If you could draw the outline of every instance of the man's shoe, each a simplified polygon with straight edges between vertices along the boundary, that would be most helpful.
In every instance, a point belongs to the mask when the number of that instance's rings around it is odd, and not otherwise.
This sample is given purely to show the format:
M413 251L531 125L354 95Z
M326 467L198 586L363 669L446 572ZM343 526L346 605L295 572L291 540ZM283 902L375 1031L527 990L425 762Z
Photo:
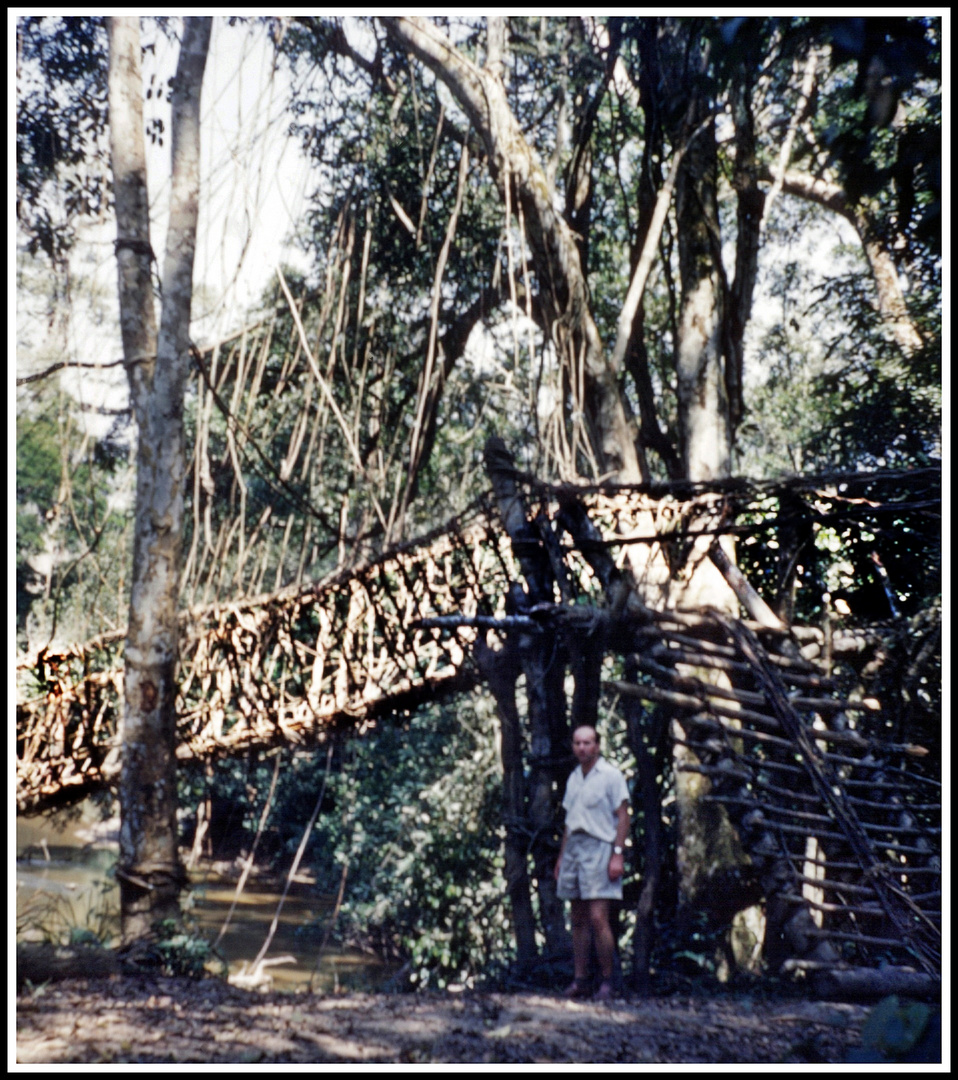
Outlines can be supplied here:
M610 983L607 981L603 981L593 997L593 1000L597 1002L611 1002L613 995L612 989Z
M575 979L565 990L563 996L568 999L577 999L589 997L590 992L589 988Z

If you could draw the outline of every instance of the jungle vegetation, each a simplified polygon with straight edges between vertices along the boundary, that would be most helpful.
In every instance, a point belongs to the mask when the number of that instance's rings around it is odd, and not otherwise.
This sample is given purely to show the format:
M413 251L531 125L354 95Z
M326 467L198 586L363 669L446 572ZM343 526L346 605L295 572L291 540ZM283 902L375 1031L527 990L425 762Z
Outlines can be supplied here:
M134 939L174 908L181 883L175 803L244 801L239 835L248 845L269 787L270 763L241 759L177 777L174 754L176 611L194 604L265 594L337 571L440 524L488 490L482 455L489 436L502 436L521 467L548 481L708 481L934 465L941 460L941 19L926 17L290 18L230 22L270 41L285 92L289 131L313 166L317 186L293 238L309 270L281 269L255 309L233 313L247 345L190 340L191 243L204 222L198 174L199 106L211 20L160 19L149 30L181 42L170 132L142 110L156 92L139 71L147 57L135 18L25 17L17 21L18 296L37 317L19 324L17 419L17 635L23 653L122 629L127 666L126 771L138 757L167 799L138 806L142 775L128 771L118 781L128 836L120 870L155 887L127 890L125 935ZM418 986L471 981L515 951L504 892L494 707L488 695L435 705L339 746L310 850L323 886L343 896L337 933L405 959ZM940 569L921 538L868 534L846 525L819 535L822 577L796 601L806 618L822 610L822 591L857 593L874 583L868 553L881 547L903 615L934 625L940 614ZM80 303L113 335L128 389L106 433L91 434L66 376L85 361L69 321ZM269 816L270 854L281 866L298 844L328 757L292 754ZM171 137L175 148L167 256L150 248L143 143ZM118 306L85 271L83 229L117 220ZM600 727L623 765L631 765L621 717L603 712ZM916 710L933 727L938 691L931 657ZM662 926L692 885L673 870L663 893ZM771 569L769 553L742 545L738 559L758 581ZM660 758L668 807L695 800ZM728 603L712 582L684 582L704 602ZM676 810L665 812L672 849L684 843ZM652 602L671 587L653 573Z

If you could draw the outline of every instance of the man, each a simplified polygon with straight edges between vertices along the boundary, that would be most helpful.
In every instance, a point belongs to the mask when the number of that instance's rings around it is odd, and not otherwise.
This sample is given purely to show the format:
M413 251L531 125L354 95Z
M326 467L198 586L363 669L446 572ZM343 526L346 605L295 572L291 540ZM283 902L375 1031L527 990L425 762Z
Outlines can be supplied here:
M592 726L581 726L573 732L573 752L579 764L569 777L563 803L566 814L564 836L555 869L558 897L571 900L574 967L574 980L565 992L568 997L577 998L589 995L590 938L594 937L601 979L594 1000L607 1001L613 996L611 984L615 944L609 917L611 899L622 899L622 881L624 870L624 845L629 829L629 793L622 773L600 756L599 735Z

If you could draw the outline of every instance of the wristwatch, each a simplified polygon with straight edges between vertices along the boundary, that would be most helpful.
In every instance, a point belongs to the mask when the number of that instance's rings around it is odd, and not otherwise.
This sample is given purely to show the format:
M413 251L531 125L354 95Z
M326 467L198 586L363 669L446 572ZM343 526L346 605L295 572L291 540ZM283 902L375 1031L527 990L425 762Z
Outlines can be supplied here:
M624 849L622 846L614 845L613 848L613 855L621 855L624 853Z

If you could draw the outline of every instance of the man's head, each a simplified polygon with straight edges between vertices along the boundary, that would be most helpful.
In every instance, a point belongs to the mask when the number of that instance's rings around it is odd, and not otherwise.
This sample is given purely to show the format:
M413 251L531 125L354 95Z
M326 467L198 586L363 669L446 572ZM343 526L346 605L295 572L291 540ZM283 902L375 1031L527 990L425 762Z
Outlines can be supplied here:
M575 729L572 740L573 754L584 770L588 771L597 759L600 753L600 744L598 732L592 726L584 725Z

